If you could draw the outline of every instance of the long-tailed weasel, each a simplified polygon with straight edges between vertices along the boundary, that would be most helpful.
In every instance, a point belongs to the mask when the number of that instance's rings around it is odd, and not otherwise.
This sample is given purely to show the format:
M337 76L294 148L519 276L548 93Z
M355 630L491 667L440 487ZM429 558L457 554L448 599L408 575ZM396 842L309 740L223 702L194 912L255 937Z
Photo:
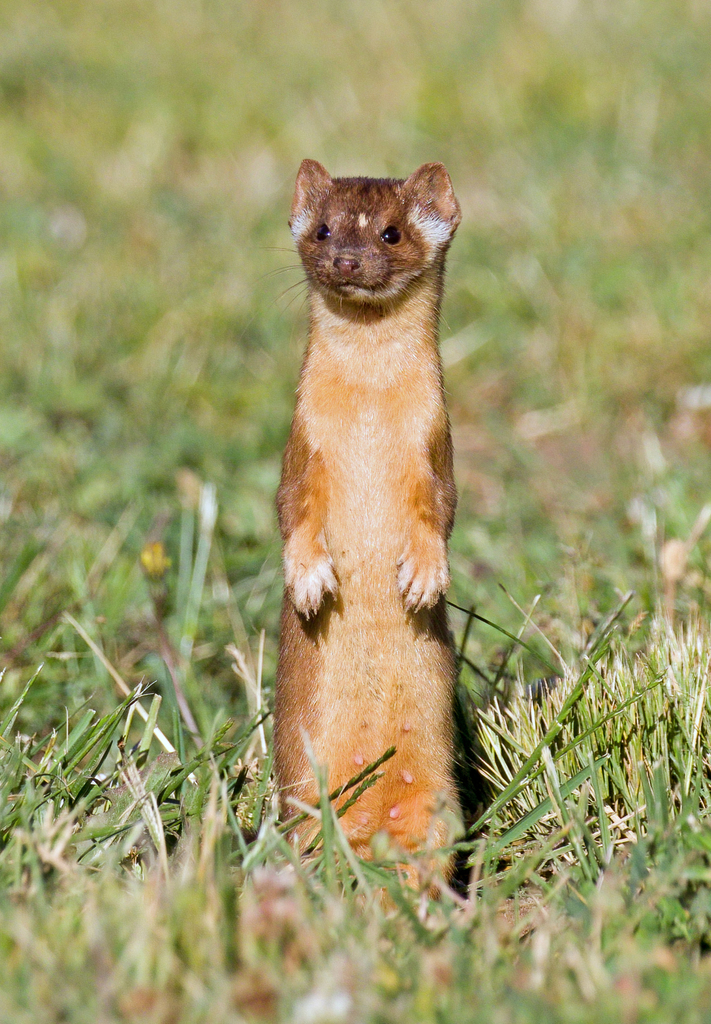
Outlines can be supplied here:
M328 766L329 788L338 788L394 744L398 752L385 766L385 776L347 811L341 822L356 851L367 858L371 836L383 829L405 850L446 842L446 823L432 817L438 798L458 807L453 775L452 712L455 661L444 596L450 581L446 548L456 507L451 438L438 349L438 327L446 253L462 216L448 173L441 163L424 164L407 179L332 178L318 162L304 159L297 176L290 225L309 282L310 333L277 500L284 551L285 585L275 703L275 766L284 808L289 795L312 803L318 799L316 783L305 751L304 732L309 736L317 762Z

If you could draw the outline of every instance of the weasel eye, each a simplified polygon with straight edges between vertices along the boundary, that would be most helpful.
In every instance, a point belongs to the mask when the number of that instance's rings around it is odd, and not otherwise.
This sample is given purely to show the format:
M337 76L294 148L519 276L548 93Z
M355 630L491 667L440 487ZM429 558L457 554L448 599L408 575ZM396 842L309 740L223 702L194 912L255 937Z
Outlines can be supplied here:
M322 224L317 230L316 235L317 240L321 241L325 240L329 237L331 233L329 228L326 224Z
M401 232L394 226L390 225L382 232L381 237L382 241L390 245L395 245L401 240Z

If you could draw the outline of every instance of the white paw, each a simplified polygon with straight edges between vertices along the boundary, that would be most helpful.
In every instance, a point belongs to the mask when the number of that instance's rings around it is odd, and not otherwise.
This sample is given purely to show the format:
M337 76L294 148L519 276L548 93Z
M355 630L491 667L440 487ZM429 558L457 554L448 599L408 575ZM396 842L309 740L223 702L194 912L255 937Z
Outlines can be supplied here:
M406 609L414 612L426 607L433 607L439 598L449 588L450 578L446 557L442 556L424 561L417 558L415 554L407 552L398 561L398 587L403 598Z
M332 561L329 555L325 552L307 565L294 559L286 551L285 556L285 582L296 610L307 618L315 615L322 603L325 593L337 594L338 586Z

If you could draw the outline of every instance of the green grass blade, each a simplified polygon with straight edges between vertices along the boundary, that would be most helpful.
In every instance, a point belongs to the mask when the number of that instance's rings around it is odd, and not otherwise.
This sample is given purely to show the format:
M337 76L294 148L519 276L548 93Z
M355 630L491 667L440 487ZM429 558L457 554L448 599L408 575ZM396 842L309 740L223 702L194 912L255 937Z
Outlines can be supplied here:
M549 796L525 815L492 843L490 848L495 856L500 856L506 848L533 828L539 821L553 810L553 804ZM583 769L572 778L560 784L559 791L561 799L567 798L581 785L595 774L609 759L611 755L606 754L594 761L592 765Z
M0 724L0 735L7 740L7 735L13 727L19 711L27 696L33 684L44 666L40 665L33 674L12 706L5 717Z
M551 675L556 677L560 675L560 669L552 664L541 654L532 647L524 640L511 633L498 624L478 614L471 609L467 609L451 601L447 601L448 605L493 628L512 641L514 645L522 647L542 664L546 667Z

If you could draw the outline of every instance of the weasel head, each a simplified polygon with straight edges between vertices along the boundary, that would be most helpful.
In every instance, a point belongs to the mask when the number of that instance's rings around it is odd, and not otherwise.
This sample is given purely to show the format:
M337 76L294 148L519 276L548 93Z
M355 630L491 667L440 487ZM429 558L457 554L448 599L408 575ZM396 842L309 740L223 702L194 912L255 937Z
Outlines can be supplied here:
M308 159L303 161L298 173L289 224L310 283L326 294L343 301L372 304L388 303L406 291L413 282L429 270L441 271L448 248L462 216L448 172L441 163L426 163L406 179L332 178L320 163Z

